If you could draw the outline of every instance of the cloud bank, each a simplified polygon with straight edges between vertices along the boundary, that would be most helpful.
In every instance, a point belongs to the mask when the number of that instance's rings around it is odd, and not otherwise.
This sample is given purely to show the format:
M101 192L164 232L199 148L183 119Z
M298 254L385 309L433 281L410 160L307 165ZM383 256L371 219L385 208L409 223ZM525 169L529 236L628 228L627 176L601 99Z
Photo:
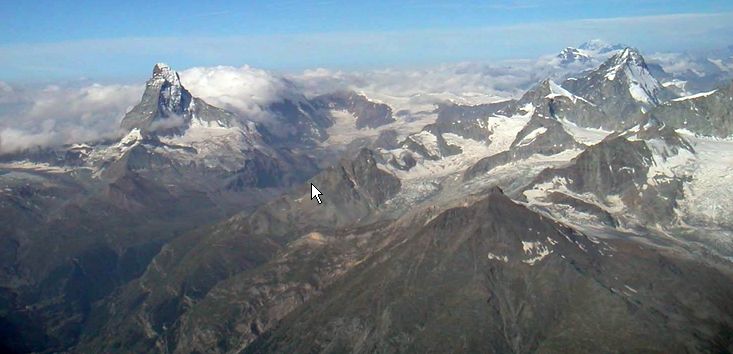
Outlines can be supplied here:
M117 137L124 133L119 130L119 123L124 116L140 99L144 85L97 84L83 85L79 87L69 86L49 85L38 88L17 88L0 80L0 154L36 147L42 147L84 142L93 142L101 139ZM271 118L265 106L285 98L298 99L303 97L289 80L266 71L246 66L237 68L228 66L190 68L179 73L183 85L194 95L213 105L233 112L248 120L263 121ZM178 118L159 123L164 127L183 122Z
M269 114L264 108L268 105L286 98L296 98L298 94L297 89L285 78L264 70L253 68L247 65L240 67L225 66L205 67L194 67L180 72L181 82L194 96L202 99L208 103L235 113L247 119L261 121L269 119Z
M117 136L119 122L127 110L139 100L143 87L136 85L105 85L93 84L80 87L64 87L52 85L34 89L21 89L15 88L6 83L0 83L0 154L33 147L55 145L77 142L92 141Z
M554 54L531 60L509 60L493 62L466 62L409 69L389 69L354 71L338 70L319 68L286 75L247 66L236 67L230 66L195 67L180 71L181 83L194 95L213 105L236 113L244 119L267 122L272 118L266 106L284 99L298 100L340 90L352 90L366 94L369 98L389 104L396 110L409 110L413 112L432 110L435 104L448 101L464 104L478 104L518 97L534 84L547 77L562 80L565 76L597 66L603 57L588 63L580 63L569 66L559 64ZM0 80L0 154L32 147L94 141L120 135L119 122L127 111L140 100L144 85L98 84L74 85L69 86L49 85L38 88L19 88ZM676 75L698 75L694 73L733 72L733 58L728 50L716 58L707 56L700 58L678 53L655 53L646 56L651 61L661 63L667 72Z

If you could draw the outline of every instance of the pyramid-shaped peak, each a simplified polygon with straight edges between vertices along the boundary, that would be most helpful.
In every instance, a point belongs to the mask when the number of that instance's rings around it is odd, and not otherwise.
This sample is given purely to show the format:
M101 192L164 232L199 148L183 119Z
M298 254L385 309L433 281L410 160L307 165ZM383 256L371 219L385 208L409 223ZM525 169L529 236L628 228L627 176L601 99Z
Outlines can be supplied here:
M631 47L627 47L613 57L613 60L617 62L629 62L637 64L645 64L644 59L638 50Z
M609 80L613 80L617 78L619 73L626 73L623 76L629 79L633 82L643 83L646 87L645 89L650 92L658 90L660 85L657 81L651 74L644 59L636 48L627 47L612 57L602 66L606 68L605 78Z
M175 71L168 65L164 63L158 63L154 65L153 72L153 79L163 79L173 84L180 84L179 74Z
M173 71L169 65L161 62L162 63L156 63L154 66L153 71L153 75L160 74L165 72L169 72Z

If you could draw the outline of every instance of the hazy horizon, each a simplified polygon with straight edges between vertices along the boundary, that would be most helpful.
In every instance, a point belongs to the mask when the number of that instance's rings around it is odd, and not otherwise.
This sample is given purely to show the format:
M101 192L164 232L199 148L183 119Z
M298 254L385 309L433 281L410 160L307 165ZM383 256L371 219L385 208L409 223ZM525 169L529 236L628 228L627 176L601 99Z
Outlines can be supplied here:
M459 62L481 62L532 58L595 38L636 47L647 53L674 51L703 51L730 46L733 35L733 3L724 1L686 2L645 1L630 3L615 1L588 3L572 1L503 1L487 3L465 2L385 2L377 4L318 2L232 5L225 8L188 2L181 3L174 9L161 4L128 3L115 5L90 4L21 3L0 5L0 81L14 83L46 83L87 79L97 82L133 82L145 77L155 62L165 62L179 69L223 65L239 67L245 65L280 72L290 73L319 68L353 71L386 68L426 67Z

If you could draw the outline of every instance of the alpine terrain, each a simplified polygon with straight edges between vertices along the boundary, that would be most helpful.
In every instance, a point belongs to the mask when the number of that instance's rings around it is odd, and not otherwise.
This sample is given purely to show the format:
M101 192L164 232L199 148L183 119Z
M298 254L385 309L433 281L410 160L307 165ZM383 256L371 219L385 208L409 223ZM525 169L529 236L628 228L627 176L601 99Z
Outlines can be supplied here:
M683 76L666 72L663 65L634 48L595 41L564 49L547 60L552 70L515 95L472 105L440 97L397 97L339 85L315 93L306 89L305 78L282 78L288 95L254 103L267 119L216 107L183 86L185 76L164 63L155 64L138 102L126 111L113 138L0 151L0 351L23 353L440 353L733 352L733 122L733 80L698 81L682 90ZM323 193L321 205L311 196L311 184Z

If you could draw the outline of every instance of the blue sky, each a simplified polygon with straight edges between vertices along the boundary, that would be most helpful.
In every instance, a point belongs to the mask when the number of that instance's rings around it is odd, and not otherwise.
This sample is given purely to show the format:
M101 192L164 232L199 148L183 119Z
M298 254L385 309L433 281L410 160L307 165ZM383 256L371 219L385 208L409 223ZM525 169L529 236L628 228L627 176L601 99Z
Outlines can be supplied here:
M530 57L555 52L565 46L596 38L635 45L644 51L703 50L733 45L733 1L672 1L650 0L622 1L410 1L246 1L231 2L178 0L162 2L142 1L4 1L0 3L0 80L9 82L71 80L79 79L136 81L147 76L153 63L164 60L178 68L218 65L249 65L279 71L293 71L317 67L352 69L420 66L459 61L486 61Z

